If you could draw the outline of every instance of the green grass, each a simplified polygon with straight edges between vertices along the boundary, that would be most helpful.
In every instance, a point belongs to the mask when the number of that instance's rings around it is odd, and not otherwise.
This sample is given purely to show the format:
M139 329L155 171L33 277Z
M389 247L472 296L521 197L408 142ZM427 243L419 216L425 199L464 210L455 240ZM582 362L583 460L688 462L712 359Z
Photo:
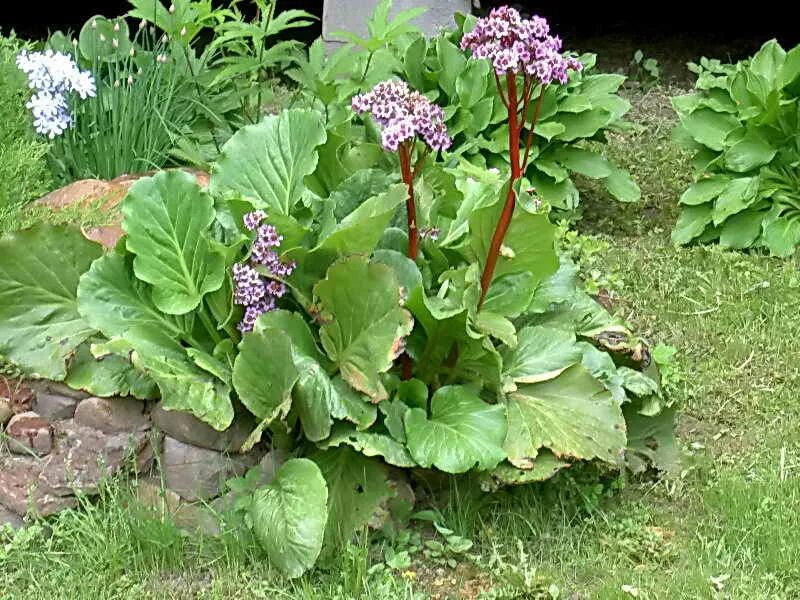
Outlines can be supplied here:
M715 247L675 249L668 240L676 199L688 177L685 157L667 144L672 119L663 88L633 98L635 119L648 129L613 137L608 152L639 179L646 199L641 204L620 206L589 186L584 197L583 247L594 249L585 269L602 269L601 283L611 286L616 309L653 343L669 343L679 349L669 395L680 409L679 432L683 456L680 475L663 481L647 478L632 481L586 468L569 470L550 483L488 495L477 493L466 485L453 486L437 501L446 525L475 543L453 569L428 558L393 572L382 565L384 540L373 538L346 549L330 562L298 581L286 582L270 569L253 540L233 532L218 539L182 534L170 521L137 509L125 487L111 487L104 497L18 535L5 549L0 539L0 599L37 598L251 598L332 599L479 598L547 598L628 599L633 597L664 600L705 598L792 599L800 597L800 387L800 371L795 344L800 335L800 260L775 260L758 253L733 253Z

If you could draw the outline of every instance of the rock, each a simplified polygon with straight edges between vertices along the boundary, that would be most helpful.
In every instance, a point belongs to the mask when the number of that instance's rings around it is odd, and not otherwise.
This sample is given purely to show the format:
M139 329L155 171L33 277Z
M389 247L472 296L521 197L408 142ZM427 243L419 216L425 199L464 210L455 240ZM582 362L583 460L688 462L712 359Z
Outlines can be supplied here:
M28 385L37 395L41 393L62 396L78 400L82 400L90 397L92 395L81 390L76 390L60 382L56 382L45 380L35 380L28 383Z
M67 421L57 424L57 451L51 454L45 461L38 480L56 495L67 496L79 492L91 495L97 493L99 484L104 480L118 473L125 464L133 463L145 447L149 438L146 432L138 431L127 433L106 434L95 428L85 427L74 421Z
M275 477L277 472L290 457L289 453L284 450L278 449L273 449L264 456L259 463L261 470L261 476L260 480L262 485L266 485L272 482Z
M156 478L147 478L137 482L136 492L138 501L144 506L155 511L163 516L168 516L178 528L200 532L206 535L218 535L220 530L218 517L213 510L202 504L192 504L185 501L175 492L162 486L160 481Z
M233 456L187 444L173 438L165 436L161 463L167 487L177 493L183 498L190 501L213 498L220 495L228 479L242 475L258 461L254 455Z
M14 414L11 403L8 399L4 398L0 398L0 430L11 418Z
M24 522L20 516L0 506L0 531L7 526L11 528L11 530L15 531L20 529L24 526Z
M94 179L79 180L52 192L36 201L36 204L48 207L55 211L77 204L87 207L96 207L102 213L108 213L108 222L101 226L81 229L85 238L102 244L106 249L113 249L124 233L121 227L121 214L119 210L114 210L124 199L132 185L141 178L153 175L156 171L141 174L126 174L109 181ZM210 180L209 173L187 168L183 170L193 175L201 187L206 188Z
M11 452L17 454L27 454L34 453L39 456L47 455L53 449L54 441L54 430L50 422L35 412L25 412L13 416L6 427L5 434L8 438L8 447Z
M150 415L153 425L171 437L185 443L202 448L214 450L221 452L238 452L255 425L250 419L236 418L230 428L223 432L217 431L188 412L164 410L159 403L154 406Z
M73 418L79 401L73 397L46 392L37 392L33 407L36 412L42 416L53 421Z
M48 516L60 511L77 505L77 500L72 496L57 495L38 479L42 470L41 459L30 457L0 457L0 505L21 516L31 512L40 516Z
M96 398L92 397L82 401L77 406L74 417L76 425L97 429L105 433L116 433L148 430L150 426L149 416L145 413L145 404L141 401L128 398Z
M18 413L27 411L31 409L31 404L34 394L31 388L20 380L16 379L11 379L0 376L0 401L5 401L6 405L11 409L12 413ZM0 418L0 425L2 421Z

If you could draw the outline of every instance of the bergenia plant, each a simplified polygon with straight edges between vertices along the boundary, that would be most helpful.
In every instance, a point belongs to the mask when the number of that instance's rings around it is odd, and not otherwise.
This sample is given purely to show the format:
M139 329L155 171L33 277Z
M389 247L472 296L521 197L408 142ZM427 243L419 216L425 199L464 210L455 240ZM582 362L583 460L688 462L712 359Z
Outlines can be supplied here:
M557 36L551 36L548 21L535 15L530 19L523 19L517 10L509 7L501 7L492 10L487 17L478 19L473 30L462 37L461 49L471 51L473 59L491 61L499 94L508 114L510 163L511 173L506 203L494 233L481 279L480 307L486 297L505 235L508 230L516 204L515 182L525 173L545 92L550 84L566 84L570 70L579 71L583 66L577 59L562 54L562 40ZM527 128L527 134L523 155L521 139ZM537 96L531 112L531 99Z
M34 117L34 126L37 132L52 139L60 135L73 124L73 119L69 106L69 94L77 94L81 100L96 96L95 80L90 72L80 70L74 59L67 54L50 50L43 52L30 52L23 50L17 57L17 67L27 75L29 86L35 93L27 104Z
M404 81L389 80L379 83L370 92L355 96L352 100L352 109L358 113L369 113L383 128L381 141L385 150L398 153L402 178L408 189L407 208L408 236L408 255L412 260L417 259L420 235L416 220L416 208L414 196L414 180L419 173L429 152L447 150L452 143L444 122L444 114L441 108L420 93L411 89ZM417 148L416 141L421 138L425 142L425 148L421 150Z

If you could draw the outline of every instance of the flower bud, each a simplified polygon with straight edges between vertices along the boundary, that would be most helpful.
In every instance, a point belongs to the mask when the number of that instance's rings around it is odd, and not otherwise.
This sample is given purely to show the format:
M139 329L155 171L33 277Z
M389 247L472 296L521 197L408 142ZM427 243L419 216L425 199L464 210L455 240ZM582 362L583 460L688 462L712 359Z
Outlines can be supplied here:
M176 9L174 4L171 4L169 8L169 12L170 14L174 14Z
M112 41L112 45L114 48L118 48L119 46L119 42L117 38L114 38Z
M106 38L102 32L99 36L99 40L102 42L105 42L106 40Z
M181 29L180 33L181 37L186 36L187 32L187 28L185 26Z
M97 27L97 21L95 18L92 22L91 27L94 29L98 28Z
M120 30L120 26L118 22L116 23L115 24L113 30L118 33Z
M146 27L147 23L145 19L142 19L139 25L139 30L143 30Z
M133 78L130 74L127 80L128 86L132 86L133 82Z

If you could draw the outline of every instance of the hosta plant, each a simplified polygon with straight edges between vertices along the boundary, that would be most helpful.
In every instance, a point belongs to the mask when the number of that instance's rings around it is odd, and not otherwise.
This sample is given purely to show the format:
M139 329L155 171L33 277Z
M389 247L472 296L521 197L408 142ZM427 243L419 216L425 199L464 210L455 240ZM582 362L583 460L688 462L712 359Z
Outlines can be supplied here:
M396 83L403 100L388 95L357 99L355 106L386 117L377 133L383 144L355 144L337 128L326 130L322 112L295 108L239 130L223 148L207 192L181 172L162 172L135 184L122 204L124 240L107 255L74 231L43 226L0 239L0 351L33 376L61 379L96 393L158 397L166 409L187 411L221 431L237 418L256 419L245 449L267 445L292 455L270 484L254 491L246 503L248 520L273 564L293 578L352 536L397 489L389 480L389 468L462 474L476 471L484 489L541 481L579 461L595 461L614 469L669 468L676 455L671 439L673 411L666 407L647 346L580 288L575 265L559 257L548 205L535 195L518 167L506 174L479 168L464 160L442 165L432 153L420 167L412 189L397 176L395 152L404 147L409 159L441 147L446 135L435 108ZM520 54L503 76L525 90L530 57ZM416 228L427 231L412 254L410 242ZM543 41L538 34L526 41L531 47Z
M775 40L766 43L751 59L731 65L705 59L691 67L698 75L695 92L673 98L672 103L680 118L675 138L694 154L695 182L680 197L682 212L671 236L677 244L718 241L721 245L733 248L765 247L772 255L790 256L800 242L800 45L787 53Z

